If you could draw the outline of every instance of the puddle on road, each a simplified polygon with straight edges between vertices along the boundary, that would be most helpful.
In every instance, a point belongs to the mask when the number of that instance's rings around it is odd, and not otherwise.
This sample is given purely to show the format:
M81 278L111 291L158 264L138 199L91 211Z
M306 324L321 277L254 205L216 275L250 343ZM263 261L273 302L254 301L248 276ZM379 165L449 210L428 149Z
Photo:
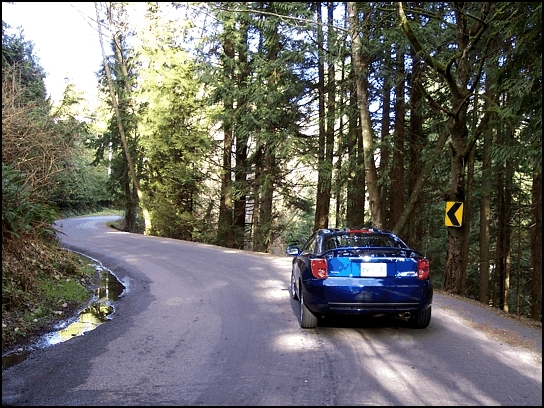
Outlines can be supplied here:
M111 319L111 316L114 312L114 302L118 300L127 289L115 276L112 272L103 267L100 262L93 259L94 266L97 272L97 277L95 283L98 287L95 289L93 298L88 307L81 311L76 319L69 320L61 322L57 327L57 331L47 334L42 337L32 346L27 350L11 353L2 357L2 369L10 367L24 361L32 350L38 348L45 348L63 342L92 330Z

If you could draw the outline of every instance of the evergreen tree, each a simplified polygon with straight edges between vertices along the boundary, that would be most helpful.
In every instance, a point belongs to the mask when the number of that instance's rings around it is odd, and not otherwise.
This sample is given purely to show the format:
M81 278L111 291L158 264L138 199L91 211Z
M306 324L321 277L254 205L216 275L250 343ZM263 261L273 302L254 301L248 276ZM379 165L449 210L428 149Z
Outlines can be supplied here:
M203 99L199 97L202 89L193 63L182 46L184 37L180 33L179 22L169 23L166 19L167 9L161 10L158 5L149 4L146 15L147 27L138 34L142 45L138 51L139 78L138 87L138 100L140 108L140 132L139 147L145 156L144 167L145 175L142 186L149 198L149 206L152 219L151 234L189 240L199 240L205 232L202 227L204 203L202 197L206 175L206 159L210 154L211 147L210 130L208 123L208 113Z

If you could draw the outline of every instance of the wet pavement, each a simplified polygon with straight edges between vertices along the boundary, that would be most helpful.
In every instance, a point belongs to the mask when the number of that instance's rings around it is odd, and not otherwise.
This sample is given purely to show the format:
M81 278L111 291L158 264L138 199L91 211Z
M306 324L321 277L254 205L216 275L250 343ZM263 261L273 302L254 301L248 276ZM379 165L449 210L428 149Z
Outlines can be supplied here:
M52 346L68 340L74 337L83 335L85 333L112 319L115 309L115 303L121 296L125 294L127 289L117 278L111 271L106 268L98 261L91 258L96 271L96 281L92 283L97 285L92 298L86 308L80 311L77 317L60 322L57 326L55 331L46 334L29 347L25 349L8 353L2 356L2 370L24 361L33 350Z

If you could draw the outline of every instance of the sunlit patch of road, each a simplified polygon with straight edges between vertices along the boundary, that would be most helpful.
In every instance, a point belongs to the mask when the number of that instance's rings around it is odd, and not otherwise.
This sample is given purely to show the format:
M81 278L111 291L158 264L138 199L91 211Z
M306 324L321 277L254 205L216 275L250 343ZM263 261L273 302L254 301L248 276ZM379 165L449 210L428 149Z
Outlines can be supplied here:
M277 336L274 342L274 347L279 350L295 352L299 353L303 351L316 350L323 347L323 345L320 345L317 340L318 338L306 332L300 332L302 333L285 334Z

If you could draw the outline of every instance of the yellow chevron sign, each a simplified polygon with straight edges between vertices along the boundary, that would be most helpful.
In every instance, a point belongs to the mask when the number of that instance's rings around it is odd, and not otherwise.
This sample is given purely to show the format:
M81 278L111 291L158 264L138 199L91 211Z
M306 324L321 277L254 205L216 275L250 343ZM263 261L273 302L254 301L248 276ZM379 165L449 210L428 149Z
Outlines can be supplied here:
M445 224L446 226L459 227L462 225L463 206L463 202L446 202L446 209Z

